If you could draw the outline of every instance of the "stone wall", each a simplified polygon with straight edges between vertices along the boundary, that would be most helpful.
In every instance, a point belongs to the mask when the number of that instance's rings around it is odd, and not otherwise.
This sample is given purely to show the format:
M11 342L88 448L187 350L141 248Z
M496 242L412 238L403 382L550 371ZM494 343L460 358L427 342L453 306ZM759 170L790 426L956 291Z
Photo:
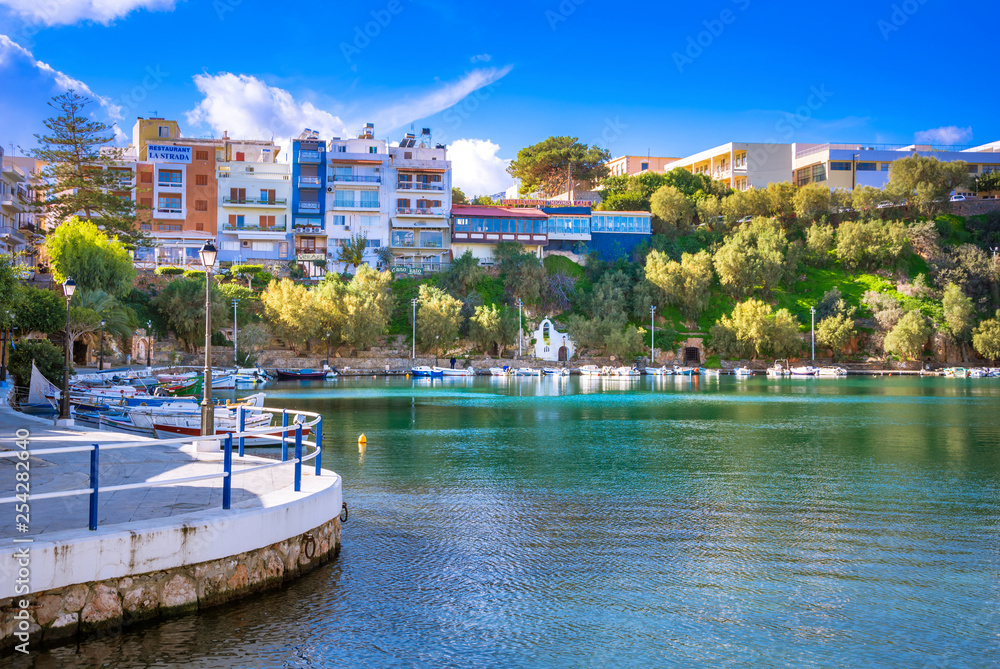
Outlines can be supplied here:
M969 200L962 202L954 202L950 203L950 213L965 217L986 214L991 212L1000 211L1000 199L996 200Z
M337 556L341 543L341 520L336 518L308 532L261 548L225 558L149 573L68 586L25 596L31 603L28 620L14 619L20 608L16 597L0 601L0 654L11 654L22 641L14 633L26 631L30 636L30 649L72 643L92 635L115 633L137 624L180 615L217 605L273 587L311 570Z

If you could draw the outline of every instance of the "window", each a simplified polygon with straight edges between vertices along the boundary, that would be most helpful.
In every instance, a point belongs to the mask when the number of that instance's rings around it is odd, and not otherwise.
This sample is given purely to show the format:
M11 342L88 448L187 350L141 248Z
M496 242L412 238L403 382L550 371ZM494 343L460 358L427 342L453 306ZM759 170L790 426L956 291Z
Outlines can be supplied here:
M339 207L353 207L355 202L355 192L347 190L348 191L336 191L334 194L334 206Z
M414 247L414 235L413 231L399 230L394 230L392 233L391 246L398 247Z
M170 138L170 130L169 126L158 126L158 138Z
M796 185L800 187L810 183L811 179L811 168L808 167L797 170L796 179Z
M245 161L245 153L243 152L236 152L236 156L235 160L239 162Z
M397 207L400 209L408 209L410 206L410 200L406 198L398 198L397 201Z
M978 165L973 164L969 164L971 165L968 165L968 172L971 173L978 173Z
M408 174L399 174L398 177L398 181L401 183L408 183L412 181L412 175Z
M275 195L276 191L273 189L260 189L260 203L275 204Z
M148 223L144 223L140 224L140 229L144 231L151 231L152 229L152 225Z
M160 170L158 178L160 186L180 186L182 183L182 172L178 170Z
M265 252L270 253L274 251L274 243L270 242L254 241L252 244L252 250L255 252Z
M359 225L365 227L372 227L380 225L380 216L374 215L362 215L358 217Z
M346 145L338 145L333 147L333 151L336 152L342 153L346 153Z
M263 229L270 229L275 227L275 216L271 215L259 215L259 227Z
M647 162L642 162L641 165L641 170L643 171L647 171L649 168L649 163Z
M140 183L152 183L153 179L153 175L152 172L143 172L140 176Z
M881 163L881 171L886 172L888 172L890 168L890 163Z
M204 231L204 224L202 223L196 223L196 231Z
M181 209L181 196L159 196L157 208L162 212L175 213L180 213Z
M368 153L373 154L377 154L377 147L375 146L370 146L368 152Z
M182 231L182 225L178 224L169 224L161 223L159 226L159 230L169 232L178 231Z
M367 239L366 242L366 248L379 248L381 245L381 240L377 239Z
M352 181L352 169L349 167L335 167L333 170L333 181Z
M877 163L873 162L858 162L856 167L857 171L877 171Z
M441 248L443 244L443 231L422 230L420 234L420 246L427 248Z
M208 175L196 175L195 180L195 184L198 186L208 186Z
M412 152L404 152L404 159L406 159L408 160L412 159Z
M195 207L195 211L208 211L208 202L205 200L196 200Z
M333 215L330 219L331 225L338 226L344 226L347 224L346 220L346 216L342 215Z
M240 241L221 241L221 250L226 251L240 251Z
M813 182L821 182L826 180L826 172L824 164L820 163L812 167L812 178Z
M379 204L378 191L374 190L369 191L361 191L360 206L368 208L378 208Z
M144 197L140 199L140 205L146 209L152 208L152 197Z
M279 243L279 257L287 257L288 253L288 242Z
M243 228L245 223L245 215L230 215L230 225L237 228Z
M851 163L846 161L830 161L830 171L851 171Z
M195 158L197 160L201 160L205 161L209 160L209 155L208 151L196 151Z

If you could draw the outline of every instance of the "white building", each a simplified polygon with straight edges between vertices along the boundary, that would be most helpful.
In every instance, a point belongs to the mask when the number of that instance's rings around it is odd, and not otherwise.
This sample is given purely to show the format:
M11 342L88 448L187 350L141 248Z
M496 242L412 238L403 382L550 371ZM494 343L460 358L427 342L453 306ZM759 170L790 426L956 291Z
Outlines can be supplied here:
M12 156L5 156L0 146L0 163L2 167L0 174L0 253L17 254L19 264L33 265L36 259L23 256L30 251L33 236L42 232L40 224L42 216L33 212L33 205L36 198L36 189L41 188L41 163L31 158L16 158Z
M570 339L568 334L558 332L549 318L545 318L539 325L533 335L534 343L534 358L554 362L565 362L572 358L576 350L574 342Z

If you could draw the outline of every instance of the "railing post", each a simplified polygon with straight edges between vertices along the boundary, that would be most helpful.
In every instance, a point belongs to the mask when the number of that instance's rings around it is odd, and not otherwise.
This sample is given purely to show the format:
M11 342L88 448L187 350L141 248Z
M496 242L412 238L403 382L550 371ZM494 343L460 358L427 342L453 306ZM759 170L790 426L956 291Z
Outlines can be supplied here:
M295 448L294 453L295 457L294 472L294 491L298 492L301 491L302 459L302 424L297 422L295 430Z
M244 407L242 405L238 407L238 431L240 434L238 441L239 457L244 457L244 437L242 433L245 431L246 419Z
M229 510L231 506L232 484L232 435L230 432L226 437L224 457L224 470L226 475L223 480L223 510Z
M321 466L323 443L323 418L320 416L316 425L316 432L315 441L317 453L315 459L315 476L321 476Z
M89 511L89 528L92 532L97 530L98 514L99 458L99 445L95 442L91 451L90 470L90 485L91 489Z
M281 445L282 461L287 461L288 457L288 444L287 440L288 434L288 414L286 409L282 409L282 422Z

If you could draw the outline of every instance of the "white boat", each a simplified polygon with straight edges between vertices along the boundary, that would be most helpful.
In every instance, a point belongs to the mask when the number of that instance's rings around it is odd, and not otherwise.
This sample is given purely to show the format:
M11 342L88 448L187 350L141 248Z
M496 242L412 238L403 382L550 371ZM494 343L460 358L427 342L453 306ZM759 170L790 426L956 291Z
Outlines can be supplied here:
M493 367L489 368L490 375L495 376L508 376L512 374L512 368L506 367Z
M634 367L623 367L618 367L613 370L612 376L621 377L637 377L641 375L638 369Z
M541 370L532 368L523 367L515 370L515 376L541 376Z
M551 376L569 376L569 369L564 369L545 367L542 371L544 375Z
M721 373L721 369L712 369L700 368L700 374L706 376L713 376L718 377Z
M432 369L434 374L446 377L470 377L475 376L475 370L472 368L464 369L456 368L456 369L440 367L433 367Z
M775 361L774 365L766 369L766 374L768 377L777 378L788 376L789 372L787 360L783 361ZM786 363L783 366L782 362Z
M739 367L733 370L733 375L739 377L748 377L754 375L754 370L747 367Z
M673 369L664 366L659 368L653 367L646 367L644 371L646 375L659 376L668 376L673 374Z
M684 366L675 366L673 371L674 375L685 376L692 376L698 373L697 368Z
M58 408L58 402L61 396L61 392L56 386L43 376L32 361L28 395L26 402L20 405L21 409L27 413L40 412L49 412Z
M839 367L822 367L817 370L816 375L822 377L838 377L847 375L846 369Z
M817 372L817 368L810 366L797 366L791 368L789 371L791 376L796 377L809 377L816 376Z
M175 401L152 406L143 406L129 407L125 409L127 415L135 425L151 429L156 422L161 422L161 418L168 416L174 417L189 416L200 419L201 409L200 404L193 402ZM238 407L262 408L266 397L264 393L247 396L237 403L217 406L213 409L218 426L220 421L236 424L238 420ZM246 411L246 420L248 426L259 413L255 411ZM166 424L173 424L168 421Z
M582 376L599 376L602 374L602 370L598 366L590 364L592 365L585 365L580 367L579 371Z
M410 372L412 376L419 378L426 378L434 376L441 377L440 373L435 371L436 368L433 368L429 366L417 366L412 368Z

